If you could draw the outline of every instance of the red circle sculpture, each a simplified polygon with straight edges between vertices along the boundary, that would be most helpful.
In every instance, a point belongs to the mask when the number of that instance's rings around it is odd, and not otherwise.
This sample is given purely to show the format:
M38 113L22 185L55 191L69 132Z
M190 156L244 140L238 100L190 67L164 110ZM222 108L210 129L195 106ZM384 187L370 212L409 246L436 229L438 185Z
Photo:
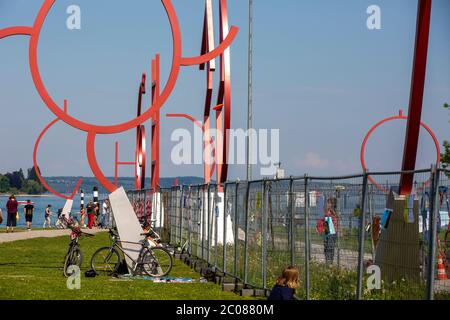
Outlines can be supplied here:
M365 151L367 143L369 139L376 129L377 129L384 124L390 121L397 120L406 120L409 118L404 115L401 109L398 116L389 117L382 120L373 126L367 133L363 141L361 148L360 155L360 159L363 170L367 172L367 168L365 160ZM437 155L437 159L436 163L438 166L441 160L440 147L439 141L436 136L429 126L422 122L421 123L421 127L425 129L429 134L433 140L436 148ZM385 193L387 193L390 191L385 189L381 186L369 175L368 178L371 183L376 186L376 188ZM430 183L428 180L426 184Z
M66 106L63 110L59 107L47 91L40 74L38 62L38 45L42 27L49 12L56 0L44 0L32 27L26 26L17 26L0 29L0 39L11 36L20 35L30 36L29 49L29 64L33 81L38 92L48 109L58 117L44 129L36 142L33 155L35 167L39 179L50 192L59 197L67 198L50 188L38 171L36 158L39 142L50 127L60 120L75 128L87 133L86 148L88 160L93 173L98 180L108 191L112 192L118 188L106 178L98 164L95 153L95 139L97 134L115 134L139 127L146 121L153 117L157 110L161 109L171 94L175 86L182 66L202 65L221 55L225 66L224 74L228 76L225 80L225 99L229 102L229 52L225 50L230 47L238 32L238 27L232 26L228 33L228 27L223 32L220 44L214 49L199 56L187 57L182 57L182 40L180 28L177 16L171 0L161 0L166 11L172 32L173 52L172 65L168 80L161 94L156 98L145 112L133 119L119 124L105 126L101 126L81 121L68 114ZM138 140L137 162L142 163L145 159L145 133ZM225 133L229 128L229 106L225 118ZM81 182L80 180L69 199L74 197ZM221 8L226 9L225 0L221 0ZM223 166L226 173L226 162ZM145 170L145 166L141 166L141 170ZM224 53L227 57L223 58ZM228 20L225 25L228 26Z

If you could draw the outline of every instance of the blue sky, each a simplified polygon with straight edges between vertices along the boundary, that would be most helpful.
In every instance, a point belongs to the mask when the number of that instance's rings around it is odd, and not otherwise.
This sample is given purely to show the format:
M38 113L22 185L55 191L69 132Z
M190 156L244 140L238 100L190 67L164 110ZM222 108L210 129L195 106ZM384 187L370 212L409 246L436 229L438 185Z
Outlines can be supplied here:
M254 0L254 27L254 128L280 129L280 157L287 174L298 175L305 173L324 175L360 172L359 156L360 146L366 131L380 119L397 114L401 107L407 112L409 97L417 3L413 0L313 0ZM100 124L111 124L131 119L135 113L138 83L142 72L149 74L151 57L160 52L163 84L167 78L172 56L170 29L165 12L159 0L108 1L104 0L58 0L50 13L42 30L38 57L43 80L52 96L60 105L67 97L70 113L83 120ZM35 90L28 67L28 37L20 36L0 40L0 108L1 112L0 135L0 172L31 166L33 145L42 128L54 118ZM424 102L423 119L435 132L440 141L450 138L449 116L440 106L450 100L450 1L434 0L433 5L427 78ZM92 175L85 156L85 134L61 123L54 127L42 141L38 159L44 175ZM247 103L247 0L229 0L230 23L241 28L232 50L232 128L245 128ZM370 170L396 170L400 168L406 122L392 122L375 133L368 144L367 161ZM192 67L182 69L178 84L161 113L184 112L201 119L204 94L204 74ZM185 56L197 55L200 49L204 0L173 0L183 32L183 48ZM184 120L162 118L161 176L202 175L202 166L176 166L170 163L170 153L174 143L169 140L173 129L182 127L193 130ZM97 156L106 175L113 175L114 141L120 141L121 161L132 160L135 133L130 131L119 135L98 137ZM0 28L16 25L31 25L42 1L16 0L0 0ZM418 167L429 167L436 157L431 138L422 132L419 149ZM66 8L72 4L80 5L82 14L82 29L70 31L66 27ZM381 7L382 30L369 31L366 26L366 8L373 3ZM230 179L245 177L245 166L230 167ZM122 168L121 175L132 175L132 169ZM218 7L214 0L216 23ZM150 103L146 95L145 106ZM255 178L260 171L255 168Z

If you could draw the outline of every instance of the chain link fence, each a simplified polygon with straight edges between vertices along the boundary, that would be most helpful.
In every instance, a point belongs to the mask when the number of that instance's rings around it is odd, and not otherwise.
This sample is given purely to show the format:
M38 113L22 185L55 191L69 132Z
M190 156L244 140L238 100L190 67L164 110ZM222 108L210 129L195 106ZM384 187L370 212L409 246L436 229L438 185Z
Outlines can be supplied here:
M179 186L161 190L157 195L147 191L128 192L129 197L139 218L155 222L160 233L165 235L164 240L177 249L206 262L211 269L233 278L245 287L270 290L285 267L293 265L299 268L302 286L296 291L298 299L450 299L450 277L449 172L441 169L430 169L404 173L414 174L414 188L409 196L399 196L399 183L402 172L373 172L341 177L301 177L288 179L228 182L222 185Z

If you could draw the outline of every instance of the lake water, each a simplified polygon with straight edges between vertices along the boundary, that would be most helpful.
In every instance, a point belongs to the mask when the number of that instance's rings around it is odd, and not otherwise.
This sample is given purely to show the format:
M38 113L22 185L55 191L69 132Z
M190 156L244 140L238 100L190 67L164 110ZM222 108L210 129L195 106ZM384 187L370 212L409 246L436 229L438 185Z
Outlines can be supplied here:
M64 207L66 200L60 198L55 196L39 196L35 197L23 196L17 196L17 201L22 201L31 200L34 204L35 209L33 217L33 228L42 228L45 218L45 209L50 203L52 206L51 211L53 214L51 217L52 226L56 223L58 209L62 209ZM2 209L3 215L4 220L1 226L5 228L7 217L6 204L8 200L9 196L0 196L0 208ZM25 227L26 225L24 214L24 205L19 205L19 212L20 218L17 224L18 227ZM74 199L73 207L71 212L78 212L80 207L80 197L78 194ZM85 199L85 203L92 199L86 196ZM101 195L99 199L103 199Z

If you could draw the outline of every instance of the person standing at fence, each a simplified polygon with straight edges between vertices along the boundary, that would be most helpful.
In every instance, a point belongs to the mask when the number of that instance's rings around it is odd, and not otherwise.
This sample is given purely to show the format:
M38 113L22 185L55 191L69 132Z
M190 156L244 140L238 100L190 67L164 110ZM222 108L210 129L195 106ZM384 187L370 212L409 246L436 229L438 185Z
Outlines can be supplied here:
M7 233L12 232L14 232L14 226L15 228L17 223L18 207L18 203L14 195L11 195L6 205L7 213Z
M336 208L337 202L336 198L328 198L326 205L326 210L323 221L324 227L324 250L325 260L327 265L331 265L333 263L335 251L335 248L337 241L338 226Z
M24 208L24 212L27 228L27 229L29 232L32 228L32 222L34 210L34 206L29 199L28 201L27 199L27 203Z
M283 270L281 277L278 278L276 284L272 289L270 294L267 300L294 300L295 291L299 288L299 269L293 266L289 266Z

